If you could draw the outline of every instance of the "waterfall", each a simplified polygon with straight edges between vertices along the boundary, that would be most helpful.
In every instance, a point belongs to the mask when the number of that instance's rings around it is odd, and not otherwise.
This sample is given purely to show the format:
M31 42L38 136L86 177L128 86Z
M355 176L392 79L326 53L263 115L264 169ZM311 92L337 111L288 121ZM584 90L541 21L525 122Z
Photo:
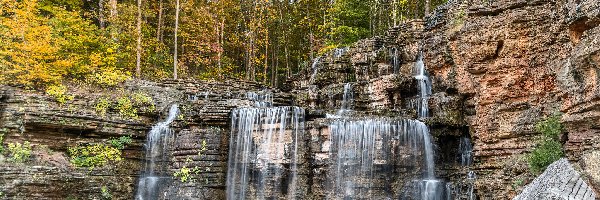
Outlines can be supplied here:
M254 106L257 107L270 107L273 105L273 101L272 94L269 92L264 91L261 93L251 92L247 92L246 94L246 98L254 102Z
M460 138L459 145L459 152L460 156L461 166L468 166L472 164L472 147L471 142L469 138L464 136Z
M393 69L393 73L396 74L400 73L399 72L399 65L398 50L396 47L393 47L390 51L391 57L391 61Z
M304 134L304 109L290 106L278 107L271 107L272 95L262 95L248 94L249 99L255 100L255 107L251 107L234 109L231 114L231 128L227 180L227 199L231 200L238 199L270 199L285 196L289 199L295 199L297 177L298 149L299 138Z
M341 48L338 48L334 49L334 53L333 54L334 58L339 58L345 54L349 49L349 47L345 47Z
M382 185L375 185L374 172L380 168L391 167L392 163L389 163L391 159L390 155L399 153L400 152L391 153L394 144L401 146L415 157L424 157L423 161L417 163L425 163L422 167L427 177L433 177L434 162L433 161L433 150L430 141L429 130L425 124L417 120L395 120L384 118L364 119L359 120L347 119L337 119L330 124L331 138L331 146L330 157L333 161L332 167L328 175L332 190L329 196L334 199L349 198L351 199L356 198L360 199L370 197L371 199L371 190ZM434 188L430 184L439 185L429 181L425 188Z
M423 60L423 56L419 55L418 59L415 65L415 70L416 72L414 78L418 81L419 91L419 99L417 107L418 116L419 118L428 117L429 114L428 103L429 96L432 94L431 89L432 89L431 82L427 74Z
M313 83L314 82L318 72L318 66L321 61L321 57L316 57L318 58L315 58L311 66L312 72L311 77L310 75L309 83Z
M344 90L343 97L340 110L336 113L339 115L342 115L352 109L352 105L354 101L354 93L353 88L351 83L346 83L344 86Z
M169 126L177 116L179 112L178 105L174 103L170 108L168 116L163 122L160 122L153 126L147 136L147 140L145 146L145 163L144 170L141 177L139 179L136 195L136 200L151 200L159 198L160 186L167 181L171 180L170 175L166 173L166 165L168 161L167 153L168 149L168 145L173 136L173 132L169 127Z

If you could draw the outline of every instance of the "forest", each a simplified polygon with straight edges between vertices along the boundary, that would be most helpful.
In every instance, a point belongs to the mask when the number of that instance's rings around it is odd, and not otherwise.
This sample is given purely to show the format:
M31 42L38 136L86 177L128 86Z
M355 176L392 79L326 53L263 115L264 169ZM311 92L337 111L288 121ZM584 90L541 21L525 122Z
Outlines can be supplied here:
M409 19L421 18L438 5L443 4L445 0L313 0L293 1L235 0L84 0L0 0L0 71L0 83L37 90L60 89L63 84L86 84L109 88L131 78L157 80L169 78L180 79L215 79L232 78L250 80L273 86L280 85L282 81L310 65L312 59L329 50L350 45L360 39L383 34L391 27Z

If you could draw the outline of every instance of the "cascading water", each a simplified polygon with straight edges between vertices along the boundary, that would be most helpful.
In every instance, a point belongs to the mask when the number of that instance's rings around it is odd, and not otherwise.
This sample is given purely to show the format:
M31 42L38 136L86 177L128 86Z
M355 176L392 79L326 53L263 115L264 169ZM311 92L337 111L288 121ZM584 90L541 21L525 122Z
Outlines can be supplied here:
M168 161L167 155L168 145L173 136L173 132L169 127L169 126L177 116L179 112L178 105L174 103L170 108L168 116L165 121L157 123L148 134L145 146L145 167L139 180L136 195L136 200L148 200L159 199L160 186L166 182L171 180L171 176L166 173L166 165Z
M459 139L459 152L460 156L461 166L466 167L472 165L472 153L473 149L470 138L465 136L464 136ZM466 187L466 191L460 192L465 194L468 200L475 200L474 187L476 177L475 172L469 169L466 176L467 176L465 180Z
M347 119L339 119L332 122L330 126L331 136L331 157L334 162L328 175L332 190L328 198L339 199L392 198L391 194L380 196L371 193L374 188L389 187L381 184L374 179L374 173L379 172L383 169L392 167L390 156L397 154L410 153L414 158L421 157L415 163L423 163L422 168L427 177L433 177L434 166L433 157L433 150L430 140L429 130L425 124L417 120L396 120L383 118L357 120ZM430 180L425 186L428 192L423 193L423 199L434 199L432 193L439 194L441 188ZM393 146L397 146L399 152L392 152ZM386 174L387 178L394 175Z
M415 65L415 74L414 78L418 81L419 91L419 97L417 105L418 118L428 117L429 113L428 102L429 97L432 93L431 92L431 88L432 88L430 79L426 72L422 54L421 56L420 54Z
M319 65L321 61L321 57L316 57L318 58L315 58L311 66L312 72L311 77L310 75L309 83L314 83L316 77L318 72L318 65Z
M227 179L227 199L270 199L285 196L289 199L295 198L298 155L298 146L299 138L304 134L304 109L290 106L278 107L270 107L271 95L266 98L254 98L256 107L251 107L234 109L231 114L231 131ZM257 97L252 94L248 97ZM261 99L266 101L261 103Z
M392 67L393 67L393 72L394 74L398 74L399 72L399 65L398 50L396 47L393 47L390 51Z
M473 151L470 139L467 137L461 137L459 143L459 150L460 156L461 166L468 166L472 164L472 151Z
M337 114L339 115L343 115L345 113L349 112L352 108L352 107L354 100L354 93L353 88L351 83L346 83L344 86L344 90L343 97L340 110L339 110Z
M254 92L247 92L246 94L246 98L254 102L254 106L257 107L268 107L272 106L273 102L272 94L268 92L262 92L262 94L261 94Z

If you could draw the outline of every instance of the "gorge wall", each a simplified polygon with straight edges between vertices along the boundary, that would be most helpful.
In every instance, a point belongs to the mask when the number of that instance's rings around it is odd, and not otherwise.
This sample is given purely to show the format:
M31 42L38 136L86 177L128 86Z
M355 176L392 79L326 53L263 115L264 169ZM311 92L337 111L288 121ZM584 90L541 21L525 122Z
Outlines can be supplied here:
M342 106L345 83L352 83L354 98L352 116L372 116L417 119L418 89L414 74L414 66L420 52L434 87L428 102L430 117L422 119L430 128L436 152L436 174L442 179L455 183L454 187L464 191L468 186L466 179L472 170L476 176L474 190L478 199L509 199L521 192L523 185L533 181L534 176L527 168L526 154L532 150L539 135L534 129L535 122L557 111L563 113L561 121L566 128L561 139L568 159L598 194L600 187L600 30L600 2L593 0L516 0L491 1L452 1L438 8L424 20L406 22L389 30L386 35L363 40L347 48L341 48L324 54L309 68L287 82L283 88L272 89L274 106L298 106L305 109L305 134L300 137L298 168L299 195L306 199L322 199L328 189L321 184L326 181L330 132L326 115L336 113ZM44 94L4 86L0 87L0 129L4 135L4 143L30 141L34 147L32 160L24 163L13 163L0 156L0 198L17 199L32 199L101 198L101 187L107 187L115 199L131 199L135 193L135 187L142 165L144 140L152 125L164 117L171 103L178 103L181 115L174 122L175 135L170 151L169 174L186 169L197 169L185 183L176 178L160 190L164 199L225 199L231 125L231 109L253 105L246 92L270 89L255 83L228 80L220 82L189 81L127 82L125 90L117 92L101 89L71 88L75 99L62 106ZM77 144L105 142L121 135L131 135L134 142L123 150L124 160L115 165L90 170L71 167L66 151ZM104 117L93 110L100 97L111 97L132 92L142 92L151 96L157 109L152 112L139 108L138 119L122 118L116 110L110 110ZM473 162L471 166L462 166L459 149L462 138L471 138L473 145ZM404 185L392 184L394 190L401 190ZM457 198L467 199L457 192Z

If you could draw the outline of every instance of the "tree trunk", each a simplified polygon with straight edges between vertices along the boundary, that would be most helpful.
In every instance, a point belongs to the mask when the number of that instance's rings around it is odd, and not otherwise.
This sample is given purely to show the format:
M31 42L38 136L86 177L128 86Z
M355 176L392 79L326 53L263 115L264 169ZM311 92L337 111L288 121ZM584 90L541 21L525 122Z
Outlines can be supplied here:
M176 0L176 12L175 21L174 40L174 72L173 70L174 79L177 79L177 70L178 66L177 57L177 35L178 31L179 15L180 5L179 0Z
M221 22L217 22L217 23L215 26L217 34L217 61L218 73L221 78L222 74L222 61L223 43L224 23L224 17Z
M99 10L98 13L99 24L101 29L104 29L105 27L104 10L104 0L99 0L98 3Z
M112 22L114 22L114 20L116 20L118 14L117 9L117 0L109 0L110 10L110 17Z
M141 43L142 36L141 31L141 13L142 15L141 2L143 0L137 0L138 11L137 20L137 28L136 26L137 32L137 38L136 57L136 75L139 79L141 76L141 50L142 52Z
M427 16L429 14L430 10L430 1L432 0L425 0L425 11L424 16Z
M158 21L157 28L157 41L160 41L162 44L162 27L163 21L162 17L163 13L163 0L160 0L159 3Z

